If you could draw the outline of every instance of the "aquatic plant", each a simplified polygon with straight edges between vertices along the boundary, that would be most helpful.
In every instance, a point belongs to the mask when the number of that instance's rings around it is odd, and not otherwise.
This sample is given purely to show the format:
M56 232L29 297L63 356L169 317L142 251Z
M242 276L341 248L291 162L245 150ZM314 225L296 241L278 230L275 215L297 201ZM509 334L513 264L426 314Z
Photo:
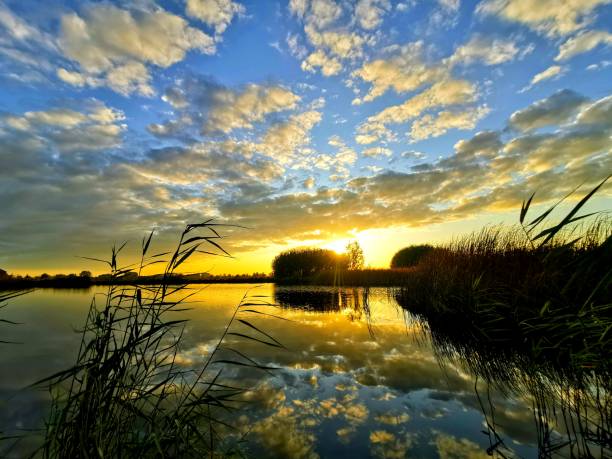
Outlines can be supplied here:
M52 398L51 413L46 424L45 439L40 451L44 457L210 457L227 453L236 443L226 441L233 431L223 416L240 406L240 396L247 388L224 377L229 367L246 368L269 371L273 368L261 365L231 344L230 339L247 340L267 346L283 347L277 340L256 326L249 317L255 314L269 314L261 307L271 305L260 295L247 294L236 308L225 330L212 351L196 366L184 365L182 355L186 320L178 314L185 310L195 291L186 285L168 285L164 280L172 277L175 270L197 253L228 256L219 243L218 225L210 221L186 226L174 251L148 255L153 233L143 240L140 263L119 268L118 257L125 245L113 247L110 260L97 260L108 264L113 280L131 279L130 273L139 273L146 267L159 264L166 266L159 285L110 285L100 305L95 295L91 302L75 364L70 368L39 381L36 385L48 385Z
M461 361L479 378L502 389L519 392L532 399L541 457L549 457L562 451L570 457L589 457L612 454L612 269L612 221L604 214L577 215L586 202L604 185L607 178L587 194L556 223L548 221L559 202L531 220L526 220L534 195L523 203L519 216L520 226L512 228L490 227L436 249L414 269L408 283L395 294L400 305L423 320L423 327L429 334L442 361ZM486 417L492 450L502 454L503 442L496 432L491 402L481 404ZM565 426L565 432L558 433L559 426ZM582 221L589 217L593 218L589 224Z

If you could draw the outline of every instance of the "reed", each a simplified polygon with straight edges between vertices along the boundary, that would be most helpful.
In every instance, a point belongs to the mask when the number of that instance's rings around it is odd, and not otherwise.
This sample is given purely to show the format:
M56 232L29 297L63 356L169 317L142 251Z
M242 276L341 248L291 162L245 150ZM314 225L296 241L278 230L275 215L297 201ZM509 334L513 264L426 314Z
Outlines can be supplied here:
M240 396L249 388L224 378L224 370L231 366L246 367L268 372L273 369L259 364L231 344L229 339L246 340L268 346L283 347L278 341L254 325L250 318L271 304L262 296L247 294L233 312L231 319L213 351L203 361L199 367L187 367L181 364L180 357L186 320L179 317L196 291L184 285L170 285L164 280L172 278L175 270L191 257L199 253L228 256L219 243L218 225L211 221L188 225L182 233L174 251L148 255L153 233L143 240L140 263L120 268L117 260L125 244L118 248L113 247L110 260L97 260L108 264L113 280L120 281L134 272L138 274L146 267L159 264L165 266L159 285L110 285L101 303L94 295L83 330L80 348L74 366L35 383L49 387L52 399L51 413L46 423L45 441L40 450L41 456L50 458L67 457L99 458L104 457L211 457L222 455L234 446L226 440L233 435L226 414L241 406Z
M533 197L523 203L517 227L490 227L435 249L413 270L407 283L395 292L395 296L400 305L415 315L431 339L442 361L463 362L478 378L505 391L518 392L532 400L539 445L539 457L553 457L556 453L573 457L608 457L612 452L612 248L612 220L605 214L576 215L604 182L583 197L560 221L551 223L550 217L557 204L531 220L527 217ZM496 429L493 404L481 402L491 442L490 450L504 457L507 451Z

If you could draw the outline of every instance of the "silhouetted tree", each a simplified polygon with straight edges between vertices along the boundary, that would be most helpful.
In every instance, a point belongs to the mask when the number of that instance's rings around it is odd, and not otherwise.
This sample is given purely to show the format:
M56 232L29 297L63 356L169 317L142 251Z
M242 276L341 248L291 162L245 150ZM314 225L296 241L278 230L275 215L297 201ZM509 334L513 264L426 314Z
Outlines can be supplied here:
M391 268L403 268L417 265L422 258L431 252L435 248L430 245L416 245L412 246L406 247L397 252L393 257L390 264Z
M321 271L340 270L347 269L348 263L348 258L344 255L340 255L331 250L315 248L304 248L285 251L276 256L272 265L274 276L278 278L303 277L311 275Z
M363 251L358 242L359 241L352 241L347 244L346 249L346 255L348 258L348 270L358 270L364 268L364 258Z
M83 270L79 275L80 277L85 278L90 278L92 277L92 273L91 272L87 270Z

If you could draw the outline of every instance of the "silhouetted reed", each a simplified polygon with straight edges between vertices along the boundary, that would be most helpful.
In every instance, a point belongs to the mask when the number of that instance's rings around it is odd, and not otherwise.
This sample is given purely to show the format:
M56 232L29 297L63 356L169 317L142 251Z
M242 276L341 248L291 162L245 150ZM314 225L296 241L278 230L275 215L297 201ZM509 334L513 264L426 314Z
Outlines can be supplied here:
M43 456L51 458L66 457L211 457L224 454L232 445L227 441L233 432L224 415L240 406L240 396L247 388L224 377L224 371L231 367L268 371L272 369L261 365L230 344L229 340L246 340L268 346L283 347L278 341L253 324L248 317L263 313L262 308L271 304L259 295L246 295L234 311L230 321L215 347L208 356L203 356L201 365L193 367L186 365L181 357L185 320L178 315L196 292L185 285L169 285L164 280L172 277L176 269L197 253L228 255L217 241L220 237L215 223L208 221L201 224L188 225L182 233L175 251L148 255L153 233L143 241L140 263L119 268L118 257L124 246L113 248L110 261L97 260L109 264L113 280L118 281L149 266L160 264L166 266L159 285L110 285L100 305L96 296L92 301L82 333L81 345L74 366L40 381L36 385L48 385L52 396L52 408L46 427L46 437L41 450Z
M513 228L491 227L436 249L418 264L409 283L394 294L400 305L423 320L422 325L430 335L441 361L461 361L478 377L502 390L518 393L532 400L538 437L540 457L551 457L555 454L571 457L608 457L612 452L612 294L612 222L608 216L590 214L578 216L578 212L606 180L580 200L557 224L548 222L554 206L527 223L526 218L533 196L523 204L520 215L520 226ZM503 457L504 446L489 417L494 407L482 403L491 440L491 447ZM577 224L586 217L595 217L591 223Z

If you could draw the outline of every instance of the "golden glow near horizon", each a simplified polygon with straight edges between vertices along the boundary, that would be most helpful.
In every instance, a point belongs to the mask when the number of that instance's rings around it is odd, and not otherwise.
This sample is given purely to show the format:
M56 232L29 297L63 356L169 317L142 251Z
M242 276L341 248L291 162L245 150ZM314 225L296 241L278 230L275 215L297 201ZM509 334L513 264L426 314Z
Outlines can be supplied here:
M307 245L342 251L349 241L358 240L364 251L366 267L387 267L394 252L409 244L443 242L489 224L515 222L521 201L537 190L537 202L552 203L580 184L590 189L612 170L611 4L605 0L558 2L540 0L418 1L281 0L278 4L232 0L71 2L42 10L29 7L31 0L0 2L0 267L14 274L64 273L106 269L76 257L106 258L113 243L130 242L126 262L134 261L142 237L155 228L159 250L169 250L185 225L210 219L249 227L224 230L223 246L234 255L233 259L207 257L181 267L184 271L222 273L270 272L272 258L283 249ZM598 210L610 209L611 184L599 192Z

